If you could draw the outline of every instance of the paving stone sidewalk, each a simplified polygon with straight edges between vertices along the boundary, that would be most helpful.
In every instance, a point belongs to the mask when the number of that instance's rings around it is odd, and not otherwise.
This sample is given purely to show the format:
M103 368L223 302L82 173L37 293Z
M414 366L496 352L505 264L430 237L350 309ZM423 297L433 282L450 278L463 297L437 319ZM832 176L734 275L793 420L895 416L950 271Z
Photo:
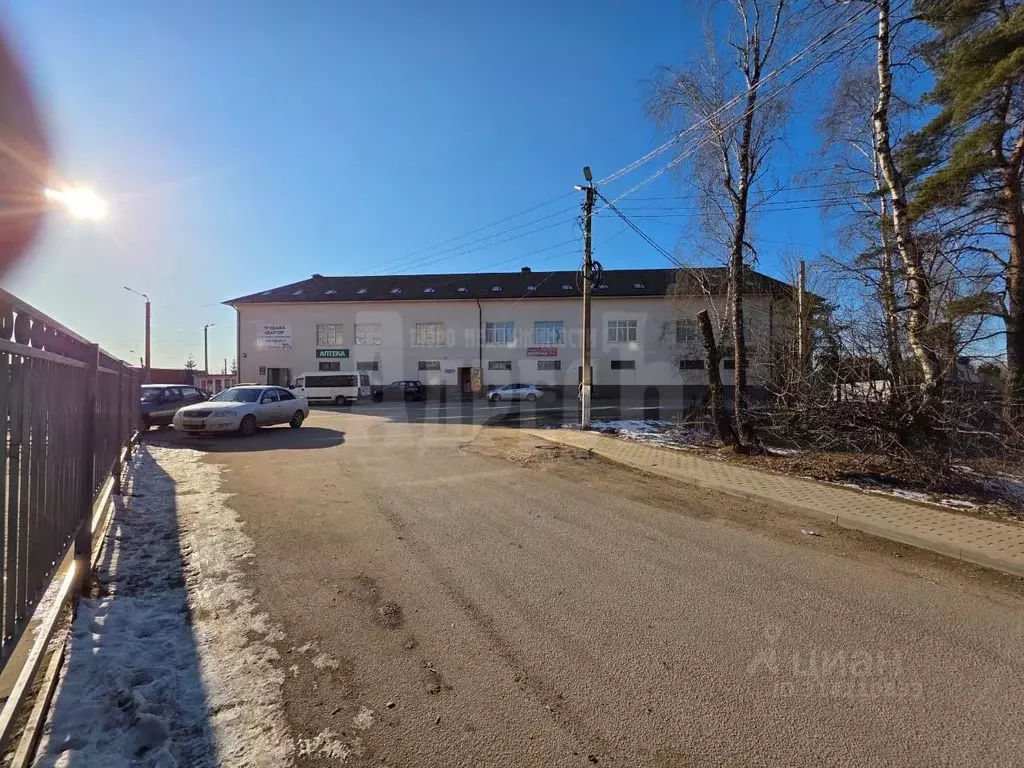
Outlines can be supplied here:
M631 467L700 487L714 490L801 512L831 523L936 552L958 559L1024 577L1024 525L982 519L879 495L703 458L689 451L655 447L593 432L562 429L558 430L530 430L530 434L549 441L586 450Z

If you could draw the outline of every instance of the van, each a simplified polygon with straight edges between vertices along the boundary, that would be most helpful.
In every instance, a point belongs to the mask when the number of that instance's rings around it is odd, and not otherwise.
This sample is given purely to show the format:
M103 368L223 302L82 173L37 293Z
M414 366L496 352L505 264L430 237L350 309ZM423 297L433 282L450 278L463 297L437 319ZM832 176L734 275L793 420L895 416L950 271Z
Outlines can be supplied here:
M343 405L356 402L359 398L369 398L371 394L370 376L365 372L321 372L305 372L293 381L289 388L297 395L305 397L309 402L322 401L332 402L338 405Z

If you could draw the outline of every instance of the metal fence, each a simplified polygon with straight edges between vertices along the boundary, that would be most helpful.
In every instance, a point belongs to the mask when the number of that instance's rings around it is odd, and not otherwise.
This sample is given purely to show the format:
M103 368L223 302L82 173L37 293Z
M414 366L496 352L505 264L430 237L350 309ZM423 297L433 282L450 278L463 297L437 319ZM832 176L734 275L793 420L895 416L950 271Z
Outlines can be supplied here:
M122 447L129 443L138 423L140 371L111 356L7 292L0 289L0 469L5 483L0 498L0 562L2 566L2 621L0 637L0 669L4 665L56 570L74 544L77 556L91 549L91 514L97 494L112 473L120 482Z

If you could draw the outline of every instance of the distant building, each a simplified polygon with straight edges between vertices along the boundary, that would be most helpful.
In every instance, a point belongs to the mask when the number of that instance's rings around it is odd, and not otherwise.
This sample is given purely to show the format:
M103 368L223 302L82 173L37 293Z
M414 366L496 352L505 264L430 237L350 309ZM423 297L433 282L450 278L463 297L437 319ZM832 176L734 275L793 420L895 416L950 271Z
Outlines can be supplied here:
M534 272L526 268L514 273L323 277L319 276L224 302L236 309L239 377L241 381L286 385L305 372L357 370L370 371L375 384L415 378L430 387L468 393L515 382L539 384L575 397L581 374L582 331L581 276L569 271ZM695 397L705 393L707 378L695 314L713 304L714 313L725 314L725 268L679 270L672 269L606 270L593 290L592 335L594 397L649 393L651 387ZM754 393L764 382L774 343L789 333L781 312L793 293L787 284L751 270L745 294L746 336L751 362L747 376ZM732 387L733 359L727 352L722 362L723 384Z
M194 371L183 368L179 369L169 368L151 368L146 376L145 368L143 369L144 379L143 383L150 384L170 384L193 385Z
M215 394L228 388L236 386L238 381L237 376L230 374L200 373L195 373L193 384L198 388L211 394Z

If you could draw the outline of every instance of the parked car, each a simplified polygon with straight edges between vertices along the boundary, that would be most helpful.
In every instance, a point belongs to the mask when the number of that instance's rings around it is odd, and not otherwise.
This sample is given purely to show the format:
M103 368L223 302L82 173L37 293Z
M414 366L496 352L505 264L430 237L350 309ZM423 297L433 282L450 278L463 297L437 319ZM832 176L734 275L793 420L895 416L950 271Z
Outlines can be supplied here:
M141 428L146 431L150 426L163 426L170 425L176 412L181 408L188 405L204 402L209 399L209 395L196 387L181 385L143 385L141 389Z
M405 402L418 401L425 401L427 397L425 384L417 380L402 380L393 382L385 387L383 391L383 399L388 400L404 400Z
M245 436L253 435L259 426L288 423L292 428L299 428L309 413L308 400L280 387L256 386L238 386L220 392L207 402L184 407L175 414L173 422L175 429L191 435L213 432L223 433L236 431Z
M542 398L545 394L543 390L536 386L531 384L521 383L513 383L494 389L490 390L487 397L491 403L495 403L504 400L512 401L525 400L532 402Z

